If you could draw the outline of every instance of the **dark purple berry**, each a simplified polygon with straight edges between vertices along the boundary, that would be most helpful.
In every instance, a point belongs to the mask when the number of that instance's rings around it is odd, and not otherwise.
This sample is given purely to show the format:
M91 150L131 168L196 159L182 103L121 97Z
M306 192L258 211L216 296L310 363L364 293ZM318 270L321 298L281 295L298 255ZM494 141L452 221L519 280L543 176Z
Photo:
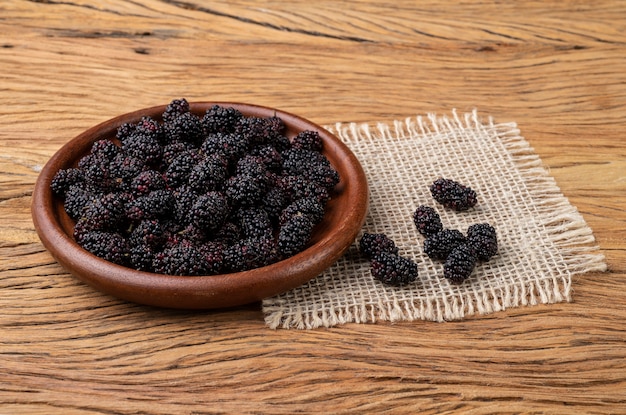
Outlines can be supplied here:
M466 242L466 237L459 231L455 229L445 229L430 236L424 240L423 250L432 259L441 260L445 260L451 251L458 246Z
M443 230L443 226L439 214L432 207L420 205L413 214L413 221L419 233L426 237L433 235Z
M230 162L236 163L236 161L247 153L249 146L249 142L247 138L235 134L225 133L215 133L207 136L201 146L201 151L205 154L221 154Z
M76 168L69 168L60 170L56 173L51 182L51 189L57 196L64 197L66 193L72 185L81 184L85 180L83 170Z
M467 241L469 246L474 249L479 260L484 261L488 260L497 253L498 246L496 230L489 223L482 223L476 224L470 226L467 231Z
M370 268L372 276L385 284L396 286L408 284L416 280L418 273L417 263L409 259L390 252L379 252L371 259Z
M84 209L93 201L100 197L100 195L89 188L80 184L74 184L76 185L71 185L65 193L64 208L69 217L77 221L82 215Z
M176 114L170 119L164 122L164 129L169 139L168 142L179 141L200 144L204 137L204 130L198 116L190 112L183 112L185 113Z
M321 152L323 148L323 142L317 131L306 130L301 132L292 139L292 147L295 148L315 151L317 152Z
M156 254L153 261L153 268L155 272L169 275L188 276L208 275L209 265L205 257L201 250L190 244L182 243L166 249Z
M228 162L222 155L209 155L201 160L194 166L189 175L188 182L190 187L196 192L203 193L220 189L223 185L228 177Z
M128 156L138 160L142 160L146 165L157 165L160 163L163 149L156 137L147 134L135 133L122 142L122 151Z
M237 176L232 176L225 182L224 191L226 196L230 204L236 206L255 206L260 200L264 193L264 186L258 179L252 176L244 175L235 175Z
M249 238L254 237L273 237L273 230L272 223L267 213L263 208L257 207L246 207L238 210L235 215L238 225L244 236Z
M174 209L176 201L173 192L168 190L156 190L144 195L138 196L127 204L126 209L126 214L129 219L134 220L153 219L166 217L172 213Z
M317 198L301 198L303 199L298 199L283 209L279 218L279 224L282 225L291 219L292 217L300 215L307 215L315 225L322 221L325 213L324 206Z
M205 113L201 120L201 122L206 134L221 133L233 133L240 120L243 116L241 112L231 107L226 107L215 105L208 109Z
M188 101L184 98L179 99L174 99L167 105L165 110L162 115L164 122L171 122L179 116L190 111L190 107Z
M198 197L192 206L189 214L192 222L199 228L206 231L211 231L219 229L227 219L230 212L230 209L226 199L222 193L216 191L212 191Z
M470 188L455 181L448 179L440 178L434 182L430 187L431 194L435 200L444 206L457 211L464 211L476 205L477 201L477 196L475 191Z
M382 233L368 233L364 233L359 242L359 249L362 254L368 258L371 259L379 253L384 252L392 254L398 254L398 248L393 240L384 234Z
M88 251L97 256L113 263L121 265L128 265L130 254L130 246L125 238L120 234L116 232L97 231L97 230L84 233L78 237L75 236L78 244Z
M160 172L153 170L145 170L138 175L132 179L128 190L135 195L141 195L146 194L154 190L162 190L166 188L166 184L165 180Z
M314 224L308 216L301 215L293 217L283 225L280 227L278 237L278 251L283 258L290 257L303 250L311 239Z
M444 264L444 277L454 284L459 284L466 280L471 274L475 266L477 259L474 249L466 244L461 244L451 251Z

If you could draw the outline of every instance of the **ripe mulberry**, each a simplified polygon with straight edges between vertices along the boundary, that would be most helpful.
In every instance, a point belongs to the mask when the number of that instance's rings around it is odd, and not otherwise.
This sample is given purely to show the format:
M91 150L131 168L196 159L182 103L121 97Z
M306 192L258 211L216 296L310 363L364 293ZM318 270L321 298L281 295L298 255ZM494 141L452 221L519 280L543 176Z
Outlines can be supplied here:
M278 237L278 251L283 258L290 257L303 250L310 240L314 224L308 216L301 215L303 216L295 216L280 227Z
M306 130L301 132L292 139L292 147L295 148L316 151L321 152L323 148L323 142L317 131Z
M230 212L230 209L226 199L222 193L216 191L212 191L198 197L191 208L189 214L192 219L192 223L202 230L211 231L219 229L227 219Z
M165 189L166 185L165 179L164 179L162 174L154 170L145 170L131 180L129 190L132 194L137 195L147 194L148 193L155 190L161 190Z
M179 99L175 99L170 102L166 107L165 111L163 112L162 117L165 122L172 122L175 118L184 113L188 113L190 111L190 107L188 101L184 98Z
M418 275L418 271L417 264L410 259L388 252L379 252L371 259L370 268L372 276L378 280L388 285L399 286L407 284L415 281Z
M439 214L432 207L420 205L413 214L413 221L419 233L426 237L428 237L442 231L443 227Z
M359 249L362 254L368 258L371 259L378 254L382 252L397 255L399 250L394 241L382 233L368 233L364 233L359 242Z
M273 237L273 230L272 223L267 213L263 208L257 207L248 207L239 209L236 213L237 224L245 236L249 238L254 237L254 238L263 237Z
M262 197L264 193L264 187L257 178L246 175L235 175L237 176L232 176L225 182L224 191L226 196L230 204L234 206L254 206Z
M444 264L444 277L454 284L459 284L466 280L471 274L477 261L476 253L473 248L466 244L461 244L451 251Z
M79 184L83 183L84 179L84 174L82 169L74 168L70 168L64 169L58 171L53 178L51 184L51 189L57 196L64 197L66 193L72 185Z
M477 201L477 196L475 191L468 187L450 179L440 178L435 181L430 187L431 194L435 200L444 206L457 211L464 211L476 205Z
M174 117L165 121L163 125L170 142L177 141L187 142L195 144L200 144L204 137L204 130L199 117L191 112L185 112L172 116Z
M172 191L164 189L165 190L156 190L144 195L137 197L126 204L126 216L132 220L153 219L167 217L174 209L176 200Z
M297 215L307 215L315 225L316 224L322 221L325 212L324 207L316 198L303 198L295 201L283 209L279 218L279 224L282 225L288 221L293 217Z
M441 260L445 260L453 249L457 247L457 246L466 242L466 237L459 231L455 229L444 229L442 231L430 236L424 240L423 248L425 253L432 259Z
M84 232L77 241L84 249L101 258L119 265L127 265L130 257L130 246L125 238L120 234L116 232L96 231Z
M479 260L484 261L488 260L497 253L498 246L496 230L489 223L481 223L479 224L475 224L470 226L467 231L467 242L475 251Z
M222 155L209 155L198 162L192 169L189 175L188 182L191 188L195 191L201 193L217 190L221 188L225 182L228 176L228 162Z
M208 109L205 113L201 120L201 122L206 134L218 133L233 133L239 121L243 116L241 112L234 108L215 105Z
M153 261L153 269L158 273L170 275L198 276L207 274L208 266L205 257L201 251L190 243L182 243L166 249L156 254Z

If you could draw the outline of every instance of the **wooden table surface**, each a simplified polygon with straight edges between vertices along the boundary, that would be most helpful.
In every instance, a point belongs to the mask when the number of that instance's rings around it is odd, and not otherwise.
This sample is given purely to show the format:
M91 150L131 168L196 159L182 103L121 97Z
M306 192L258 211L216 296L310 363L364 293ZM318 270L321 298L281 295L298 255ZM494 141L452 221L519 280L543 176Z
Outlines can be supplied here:
M197 0L3 0L0 4L0 398L1 414L364 413L626 413L626 6L621 0L492 2L411 1L209 2ZM477 111L500 122L515 121L573 205L577 207L593 230L610 271L575 277L572 303L520 308L450 323L348 324L333 328L307 331L267 329L259 303L228 310L194 312L157 309L124 302L95 291L66 273L42 246L31 222L30 201L39 168L66 142L89 127L130 110L163 104L182 96L191 101L242 101L280 108L319 123L389 121L419 114Z

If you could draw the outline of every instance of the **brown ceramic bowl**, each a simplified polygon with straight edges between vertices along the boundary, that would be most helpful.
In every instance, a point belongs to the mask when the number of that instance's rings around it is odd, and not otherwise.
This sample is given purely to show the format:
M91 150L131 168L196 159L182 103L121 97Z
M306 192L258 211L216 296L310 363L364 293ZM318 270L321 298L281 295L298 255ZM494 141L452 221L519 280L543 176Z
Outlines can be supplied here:
M287 127L286 134L289 138L304 130L317 130L324 142L324 153L342 177L327 206L324 219L315 229L308 248L292 257L264 267L242 272L208 276L172 276L140 271L117 265L97 257L80 247L72 238L74 222L66 215L61 201L51 193L50 184L57 171L75 166L80 158L89 153L94 141L115 137L116 129L123 123L136 122L144 115L160 120L166 105L140 110L113 118L84 132L66 144L50 159L41 172L34 190L32 202L32 214L35 227L44 245L61 265L79 279L101 291L119 298L146 305L186 309L206 309L227 307L246 304L287 291L309 281L331 266L351 245L364 221L368 206L368 189L364 172L354 154L337 138L324 129L298 116L274 109L255 105L221 102L190 103L191 111L199 115L215 104L234 107L247 116L268 117L275 115L281 118Z

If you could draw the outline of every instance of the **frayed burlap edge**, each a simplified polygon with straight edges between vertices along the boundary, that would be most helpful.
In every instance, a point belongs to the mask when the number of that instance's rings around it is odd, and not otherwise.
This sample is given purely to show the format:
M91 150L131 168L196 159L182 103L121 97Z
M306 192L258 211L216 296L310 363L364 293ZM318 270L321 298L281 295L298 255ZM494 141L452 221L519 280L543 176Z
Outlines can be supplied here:
M592 231L576 208L571 205L528 142L522 137L515 122L495 124L491 116L483 124L476 111L459 116L455 110L450 116L427 115L388 123L367 124L341 123L326 127L348 145L355 140L371 140L377 137L388 139L404 139L409 136L433 134L461 129L474 129L489 134L489 130L495 133L524 180L528 192L535 198L544 236L559 250L566 272L548 279L512 284L499 289L475 291L448 299L437 298L428 300L417 299L412 303L385 303L381 301L377 304L324 308L314 313L300 308L293 312L293 307L281 300L263 300L263 309L266 325L270 328L288 328L307 329L332 326L348 323L374 323L378 321L402 321L425 320L440 322L456 320L475 314L487 314L515 307L571 301L571 290L572 276L592 272L602 272L607 270L604 256L596 245ZM282 313L285 307L291 309L289 315Z

